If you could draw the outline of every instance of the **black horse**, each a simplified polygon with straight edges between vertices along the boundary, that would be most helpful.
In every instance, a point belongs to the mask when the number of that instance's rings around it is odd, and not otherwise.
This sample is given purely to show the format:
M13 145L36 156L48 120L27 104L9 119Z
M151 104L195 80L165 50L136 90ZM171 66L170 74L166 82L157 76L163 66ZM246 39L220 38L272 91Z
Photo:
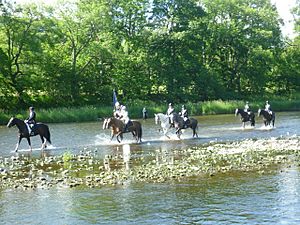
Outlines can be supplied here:
M32 149L30 138L32 136L40 135L42 142L41 150L42 150L46 147L46 143L47 141L51 144L50 136L50 132L48 126L42 123L38 123L34 125L34 134L30 134L28 130L28 128L25 122L24 121L14 117L12 117L9 121L7 125L9 128L16 125L19 130L19 139L15 149L15 152L17 152L20 143L23 138L26 138L30 147L31 151Z
M198 137L197 131L196 131L198 128L198 122L197 120L193 118L189 118L189 123L186 123L182 117L176 113L174 113L173 116L173 120L176 131L175 133L177 134L178 138L180 138L182 128L183 129L191 128L193 131L193 137Z
M264 124L265 126L269 126L271 125L271 121L272 123L273 128L275 124L275 114L272 110L272 114L271 114L267 111L263 109L259 109L258 112L258 116L262 115L263 117Z
M235 111L235 115L236 117L239 113L241 116L241 120L243 124L243 128L245 128L245 124L246 122L250 122L251 126L254 127L255 125L255 115L251 110L249 115L247 111L246 113L243 109L236 109Z

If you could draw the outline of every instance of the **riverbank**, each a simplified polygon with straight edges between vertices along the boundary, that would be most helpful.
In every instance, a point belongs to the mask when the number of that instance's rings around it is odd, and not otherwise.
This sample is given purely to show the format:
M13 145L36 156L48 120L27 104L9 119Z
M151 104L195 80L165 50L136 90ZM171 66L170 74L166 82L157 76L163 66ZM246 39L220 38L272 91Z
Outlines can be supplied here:
M112 106L100 106L89 106L65 108L36 109L37 115L37 120L46 123L78 122L84 122L101 120L105 117L111 116L113 108ZM212 101L193 103L185 103L191 115L201 115L224 114L233 114L236 108L243 108L245 103L244 101L228 101L216 100ZM159 104L152 102L136 102L127 104L127 107L131 118L140 119L142 118L142 111L143 107L147 107L148 115L149 117L153 117L154 113L165 112L167 108L167 104ZM300 111L300 100L292 99L285 99L283 100L271 100L272 109L276 112L283 111ZM27 111L22 110L18 112L10 112L0 111L0 125L6 125L10 117L14 115L21 119L25 119L29 116ZM253 111L257 112L258 109L264 107L264 101L254 101L249 103ZM181 109L181 105L175 105L176 112Z
M246 140L238 142L214 143L207 144L181 150L166 152L159 150L154 151L146 157L132 157L129 149L123 146L123 153L122 151L113 155L107 155L103 158L98 158L96 152L82 150L80 154L75 155L67 152L60 156L47 156L39 158L34 158L29 155L24 155L20 154L7 158L0 157L0 189L45 189L58 187L63 188L86 187L100 187L108 185L123 185L127 183L138 182L157 183L166 182L200 176L210 176L237 171L241 171L245 172L254 170L263 173L267 172L268 168L284 164L287 166L300 165L300 136L292 136L286 137L255 140Z

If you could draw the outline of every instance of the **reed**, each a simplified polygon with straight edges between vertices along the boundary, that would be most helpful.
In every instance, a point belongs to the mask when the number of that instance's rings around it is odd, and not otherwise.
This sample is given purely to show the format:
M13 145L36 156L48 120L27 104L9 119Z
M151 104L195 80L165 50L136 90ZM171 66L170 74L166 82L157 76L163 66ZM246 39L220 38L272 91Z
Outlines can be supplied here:
M66 108L68 107L44 109L36 109L37 115L37 120L41 122L50 123L73 122L82 122L102 120L105 117L111 117L113 109L112 106L104 106L100 105L98 106L90 106L74 107ZM234 113L235 109L244 107L245 101L231 101L213 100L215 101L210 101L194 103L189 102L185 103L189 111L190 115L201 115L224 114L229 114ZM167 103L157 103L151 102L137 101L135 102L128 102L126 105L128 109L130 117L137 119L142 118L142 111L143 107L147 108L149 117L153 117L155 113L162 112L166 112L168 106ZM283 111L300 111L300 100L294 99L279 99L271 100L269 99L273 110L276 112ZM7 124L9 118L13 115L21 119L26 119L28 116L28 111L23 110L17 113L11 112L0 111L0 124ZM259 108L264 108L265 102L261 100L249 101L251 107L256 113ZM181 108L181 104L177 104L174 109L178 112Z

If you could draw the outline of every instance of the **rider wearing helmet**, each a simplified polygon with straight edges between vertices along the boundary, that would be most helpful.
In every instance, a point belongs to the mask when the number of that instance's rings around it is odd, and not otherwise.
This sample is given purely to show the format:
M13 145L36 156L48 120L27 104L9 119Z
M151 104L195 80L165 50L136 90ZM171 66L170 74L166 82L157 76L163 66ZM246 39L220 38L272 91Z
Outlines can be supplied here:
M29 106L29 117L24 121L27 125L29 132L30 135L33 135L34 133L34 128L33 130L35 123L36 125L36 113L34 109L35 108L31 106L30 108Z
M118 119L120 119L121 115L121 106L119 102L116 102L115 104L114 113L113 111L113 116Z
M268 101L266 101L265 108L266 111L271 115L272 115L272 112L271 107Z
M123 105L121 108L121 113L120 117L123 122L124 122L125 126L123 130L123 132L127 132L127 131L129 124L130 120L128 114L128 110L127 112L126 106Z
M188 111L185 106L186 105L182 105L182 108L180 114L184 121L184 127L185 127L189 124Z
M174 127L173 119L173 115L175 112L175 110L172 103L169 103L167 112L166 113L166 114L169 118L169 122L170 120L171 127Z
M249 103L247 100L244 108L244 111L248 113L250 116L251 110L249 106Z

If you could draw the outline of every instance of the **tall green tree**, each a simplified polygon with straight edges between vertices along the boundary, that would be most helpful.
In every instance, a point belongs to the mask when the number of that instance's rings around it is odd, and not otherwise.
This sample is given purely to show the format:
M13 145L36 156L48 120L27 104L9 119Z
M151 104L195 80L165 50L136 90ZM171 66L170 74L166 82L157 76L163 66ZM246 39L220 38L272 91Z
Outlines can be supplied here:
M269 0L247 0L243 1L233 0L220 0L212 1L204 0L203 3L207 9L208 21L208 32L209 34L206 47L207 63L212 71L218 74L220 80L229 93L236 93L235 97L242 96L246 96L250 94L260 94L264 92L266 84L273 63L273 57L281 43L280 20L275 7L271 4Z
M1 7L0 25L1 29L0 37L0 44L1 50L0 54L1 60L1 73L3 82L7 85L6 91L15 103L15 105L24 106L27 101L28 103L30 96L30 91L36 80L38 80L39 72L37 65L38 59L42 51L40 35L41 29L41 21L42 15L34 5L19 6L5 0Z

